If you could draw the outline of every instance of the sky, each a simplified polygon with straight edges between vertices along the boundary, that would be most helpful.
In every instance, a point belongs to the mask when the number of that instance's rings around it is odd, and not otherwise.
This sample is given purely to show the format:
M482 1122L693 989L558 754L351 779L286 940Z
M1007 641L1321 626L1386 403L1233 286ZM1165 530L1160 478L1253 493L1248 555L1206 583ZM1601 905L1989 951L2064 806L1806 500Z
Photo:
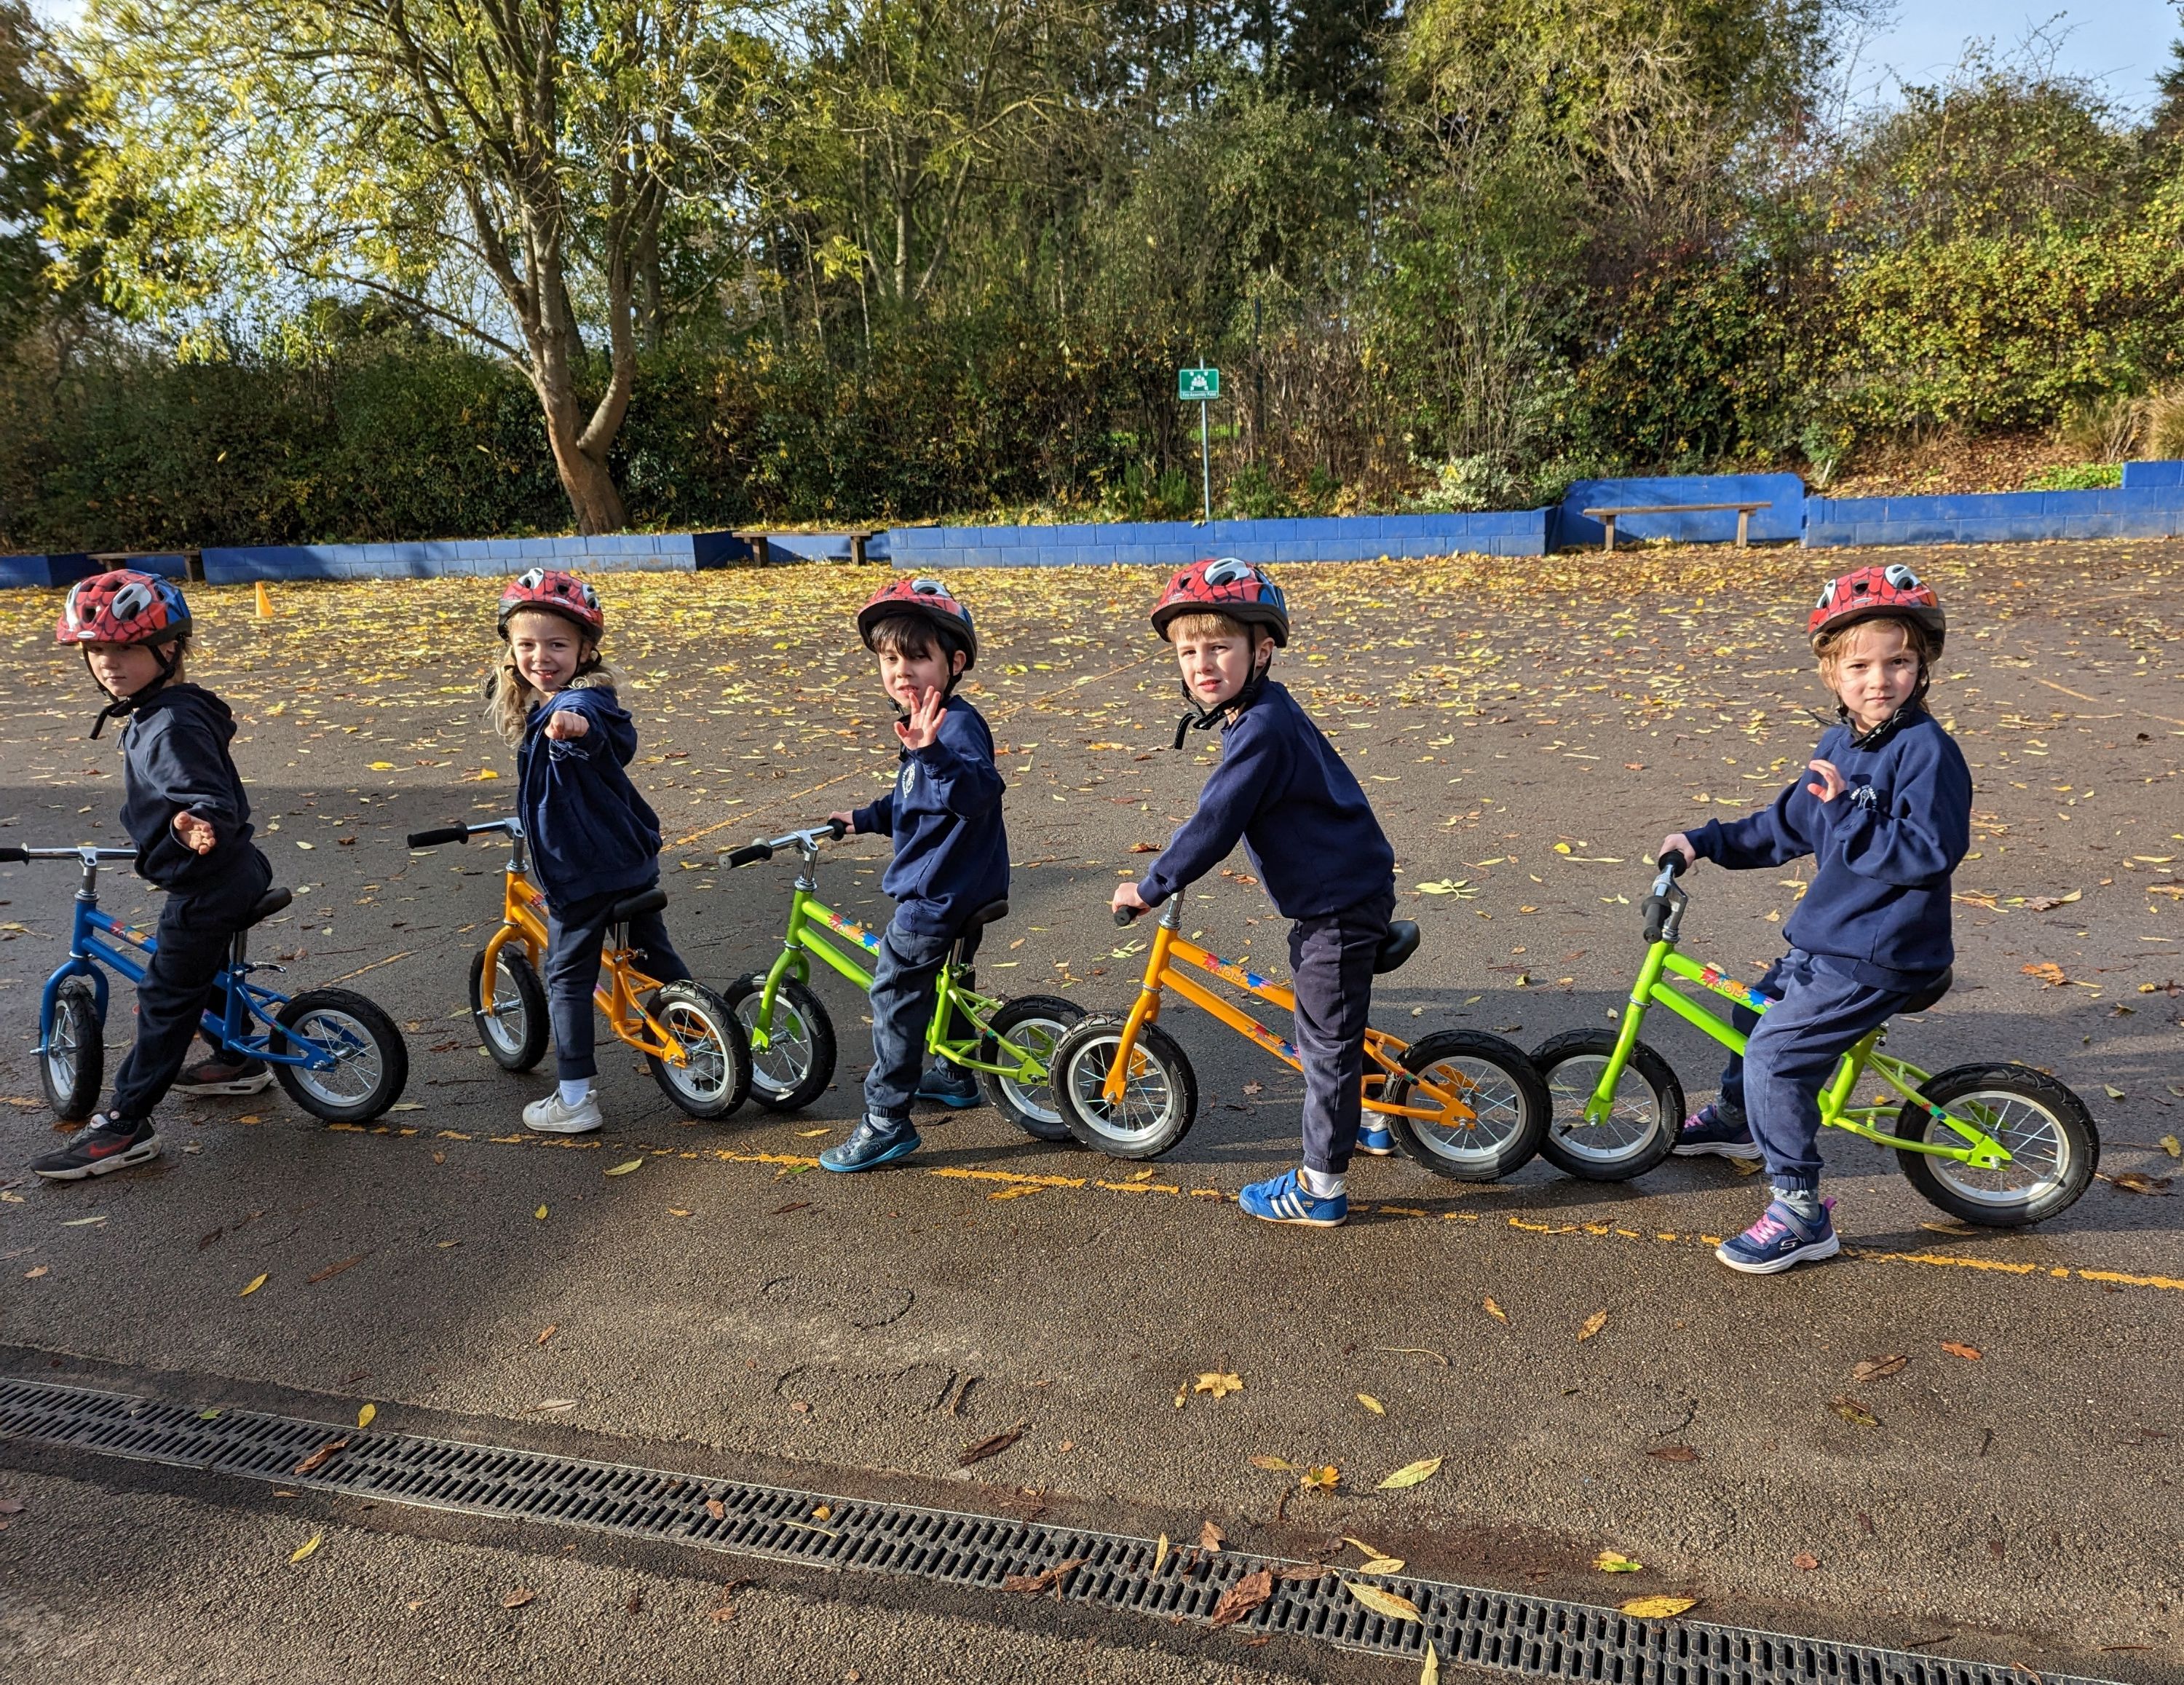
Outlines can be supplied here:
M1855 104L1888 103L1902 83L1937 80L1958 61L1970 38L1984 38L2003 56L2042 34L2053 47L2055 69L2097 81L2117 105L2132 114L2142 114L2155 100L2154 79L2169 61L2170 44L2181 33L2176 0L1895 0L1893 23L1878 31L1860 47L1852 84ZM71 21L81 16L84 0L32 0L32 10L43 18Z

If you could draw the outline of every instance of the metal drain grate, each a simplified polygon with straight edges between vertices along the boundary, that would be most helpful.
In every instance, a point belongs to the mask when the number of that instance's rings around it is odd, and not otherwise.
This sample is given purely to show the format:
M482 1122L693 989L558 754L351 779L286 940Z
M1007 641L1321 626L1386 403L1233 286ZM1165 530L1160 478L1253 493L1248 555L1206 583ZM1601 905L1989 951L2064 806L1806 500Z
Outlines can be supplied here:
M215 1410L34 1380L0 1378L0 1437L397 1504L579 1527L805 1565L892 1573L997 1592L1006 1581L1077 1560L1060 1593L1068 1602L1203 1622L1224 1592L1260 1568L1295 1571L1239 1628L1304 1636L1346 1648L1422 1657L1429 1641L1446 1661L1590 1685L2027 1685L2022 1670L1680 1620L1647 1621L1605 1610L1399 1576L1376 1582L1418 1605L1418 1621L1392 1620L1366 1609L1315 1565L1172 1548L1156 1572L1156 1542L905 1505L878 1503L535 1452L352 1428L239 1409ZM337 1439L347 1445L309 1474L295 1473L298 1463ZM2044 1685L2109 1685L2048 1674Z

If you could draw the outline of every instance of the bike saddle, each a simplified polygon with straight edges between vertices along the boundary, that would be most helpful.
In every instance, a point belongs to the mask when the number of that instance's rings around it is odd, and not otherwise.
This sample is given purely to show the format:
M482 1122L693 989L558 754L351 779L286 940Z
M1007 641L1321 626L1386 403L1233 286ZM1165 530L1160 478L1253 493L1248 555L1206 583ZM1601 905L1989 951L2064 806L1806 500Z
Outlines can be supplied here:
M1419 927L1412 921L1396 921L1391 923L1388 935L1383 940L1374 956L1373 970L1375 974L1384 974L1398 969L1415 954L1421 940Z
M966 935L1006 918L1010 911L1009 902L1004 898L989 903L975 911L962 926L961 934Z
M248 916L247 924L254 925L288 907L293 899L293 893L290 889L276 887L270 890L252 907Z
M1936 1004L1949 990L1953 984L1953 968L1947 968L1927 987L1917 992L1897 1010L1902 1014L1914 1014L1924 1012Z
M667 896L664 887L656 885L647 890L625 898L615 903L610 910L607 921L610 924L623 924L636 917L660 910L667 904Z

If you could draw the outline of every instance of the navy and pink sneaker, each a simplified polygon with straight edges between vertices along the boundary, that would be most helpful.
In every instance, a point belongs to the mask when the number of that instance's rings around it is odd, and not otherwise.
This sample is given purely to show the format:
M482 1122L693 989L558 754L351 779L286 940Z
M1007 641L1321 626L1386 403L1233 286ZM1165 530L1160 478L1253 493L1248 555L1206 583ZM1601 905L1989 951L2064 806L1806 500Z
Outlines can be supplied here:
M1685 1121L1671 1152L1677 1156L1714 1155L1741 1161L1757 1161L1762 1154L1745 1121L1728 1119L1716 1103L1710 1102Z
M1806 1219L1777 1198L1755 1224L1742 1234L1726 1241L1716 1249L1717 1260L1741 1273L1760 1275L1780 1273L1800 1263L1837 1256L1841 1244L1831 1223L1832 1200L1824 1201L1816 1221Z
M149 1161L162 1151L150 1121L115 1120L100 1113L64 1147L33 1162L31 1169L41 1177L57 1180L80 1180L100 1175Z

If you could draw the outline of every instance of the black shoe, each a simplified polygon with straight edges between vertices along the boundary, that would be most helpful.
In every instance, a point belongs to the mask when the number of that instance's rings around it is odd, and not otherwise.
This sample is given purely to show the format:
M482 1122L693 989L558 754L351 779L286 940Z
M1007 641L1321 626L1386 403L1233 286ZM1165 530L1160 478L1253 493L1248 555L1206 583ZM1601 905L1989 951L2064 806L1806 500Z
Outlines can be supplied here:
M171 1086L174 1092L193 1095L233 1096L255 1093L270 1086L275 1079L265 1063L255 1058L237 1058L226 1054L215 1054L184 1070Z
M37 1175L53 1180L79 1180L100 1175L148 1161L160 1153L161 1148L151 1122L116 1121L100 1113L63 1148L34 1162L31 1168Z
M937 1102L955 1110L982 1105L983 1097L974 1074L945 1063L936 1063L924 1073L916 1091L916 1098Z

